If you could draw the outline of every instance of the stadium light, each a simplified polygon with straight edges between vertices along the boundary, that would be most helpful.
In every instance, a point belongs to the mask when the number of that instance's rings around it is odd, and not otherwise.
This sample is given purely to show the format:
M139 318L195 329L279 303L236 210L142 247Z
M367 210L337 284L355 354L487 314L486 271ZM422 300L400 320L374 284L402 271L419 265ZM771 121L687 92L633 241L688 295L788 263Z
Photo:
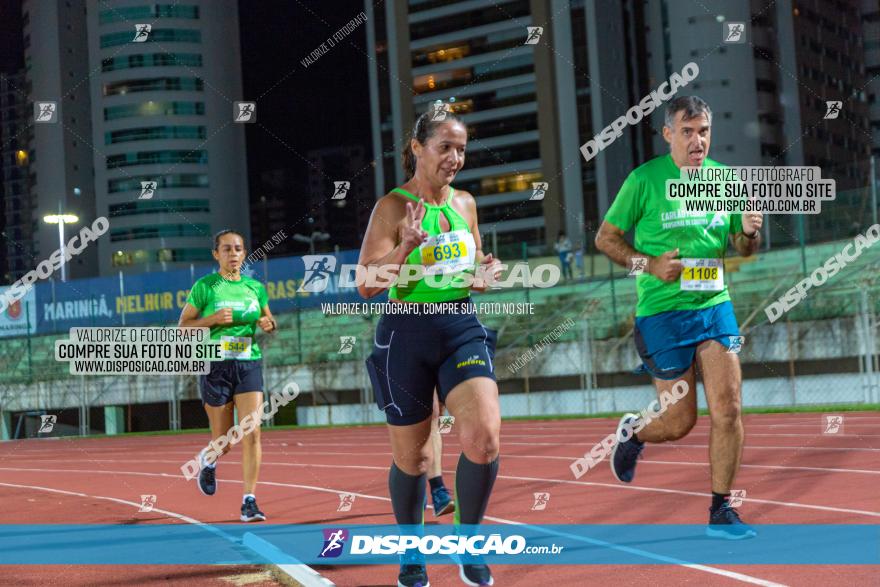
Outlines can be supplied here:
M59 242L62 260L61 267L61 281L66 283L66 262L64 246L64 225L78 222L79 220L78 216L71 214L65 214L61 213L61 206L59 203L59 214L45 215L43 219L45 223L54 224L58 224Z

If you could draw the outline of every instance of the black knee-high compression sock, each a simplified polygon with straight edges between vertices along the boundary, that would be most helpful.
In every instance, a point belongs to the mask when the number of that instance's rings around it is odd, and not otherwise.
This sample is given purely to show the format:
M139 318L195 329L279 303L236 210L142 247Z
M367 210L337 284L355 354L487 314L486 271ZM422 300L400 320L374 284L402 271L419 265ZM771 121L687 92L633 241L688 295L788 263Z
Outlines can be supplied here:
M476 464L471 461L462 453L458 462L455 481L456 519L461 525L474 525L480 523L485 513L493 486L498 473L499 463L499 457L487 464Z
M730 495L730 493L722 494L717 493L713 491L712 494L712 503L711 508L713 511L717 510L726 502Z
M419 525L423 524L426 493L426 474L415 476L407 474L398 468L393 462L389 474L389 488L393 509L397 523L401 525Z

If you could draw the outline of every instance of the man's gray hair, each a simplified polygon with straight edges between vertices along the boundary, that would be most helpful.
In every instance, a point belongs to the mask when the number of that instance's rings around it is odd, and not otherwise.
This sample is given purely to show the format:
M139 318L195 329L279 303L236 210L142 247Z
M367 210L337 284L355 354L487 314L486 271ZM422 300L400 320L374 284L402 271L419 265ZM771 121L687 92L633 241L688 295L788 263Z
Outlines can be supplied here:
M711 126L712 116L710 107L704 100L697 96L678 96L666 106L664 124L672 130L676 115L680 111L684 111L683 120L689 120L699 116L705 113Z

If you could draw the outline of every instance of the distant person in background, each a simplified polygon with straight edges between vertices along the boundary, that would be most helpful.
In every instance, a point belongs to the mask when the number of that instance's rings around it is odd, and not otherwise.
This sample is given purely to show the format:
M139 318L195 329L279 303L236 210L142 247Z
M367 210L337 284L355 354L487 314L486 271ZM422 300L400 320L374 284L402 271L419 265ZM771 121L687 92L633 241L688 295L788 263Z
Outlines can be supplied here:
M575 252L574 255L575 266L581 279L585 278L584 257L584 248L582 243L578 243L578 247Z
M571 264L573 256L572 253L572 245L570 239L568 239L564 231L560 231L558 235L557 241L554 246L555 251L558 253L564 279L568 280L573 278Z

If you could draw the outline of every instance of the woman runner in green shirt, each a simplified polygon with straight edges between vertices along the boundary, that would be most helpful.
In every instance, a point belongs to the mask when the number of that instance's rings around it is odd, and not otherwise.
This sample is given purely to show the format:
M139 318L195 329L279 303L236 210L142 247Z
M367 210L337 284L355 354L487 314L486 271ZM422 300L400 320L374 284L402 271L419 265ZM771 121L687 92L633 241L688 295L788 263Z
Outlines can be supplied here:
M458 462L455 481L455 522L466 533L482 521L498 470L500 411L493 362L497 334L480 324L469 296L470 289L485 289L479 278L489 281L500 274L500 262L482 253L475 197L450 185L463 165L468 132L462 120L447 108L441 114L436 108L419 116L403 158L408 181L379 200L374 208L358 261L360 266L381 268L399 276L393 283L379 280L359 286L359 293L367 299L388 290L389 308L377 324L373 351L366 363L379 408L385 412L394 457L388 481L396 523L418 529L423 522L426 478L432 453L431 430L435 390L454 418L463 449ZM414 552L403 555L397 585L405 587L428 587L424 555ZM461 558L460 578L467 586L493 585L490 569L477 557ZM404 282L411 269L423 271L424 277ZM470 274L477 268L482 275L475 281Z
M206 496L216 493L216 464L218 458L229 451L232 444L240 440L244 446L242 460L244 493L240 519L244 522L263 521L267 518L257 507L254 493L261 461L260 417L253 417L254 427L250 430L241 421L250 414L262 415L263 387L260 349L254 338L257 327L268 333L276 330L277 326L268 306L268 297L263 283L240 274L242 263L246 257L244 238L234 230L224 230L215 235L213 255L219 264L219 272L202 277L193 285L178 323L179 327L211 327L211 340L220 343L222 360L212 362L210 374L200 376L200 392L210 422L212 443L200 452L199 488ZM233 407L237 408L241 435L234 434Z

